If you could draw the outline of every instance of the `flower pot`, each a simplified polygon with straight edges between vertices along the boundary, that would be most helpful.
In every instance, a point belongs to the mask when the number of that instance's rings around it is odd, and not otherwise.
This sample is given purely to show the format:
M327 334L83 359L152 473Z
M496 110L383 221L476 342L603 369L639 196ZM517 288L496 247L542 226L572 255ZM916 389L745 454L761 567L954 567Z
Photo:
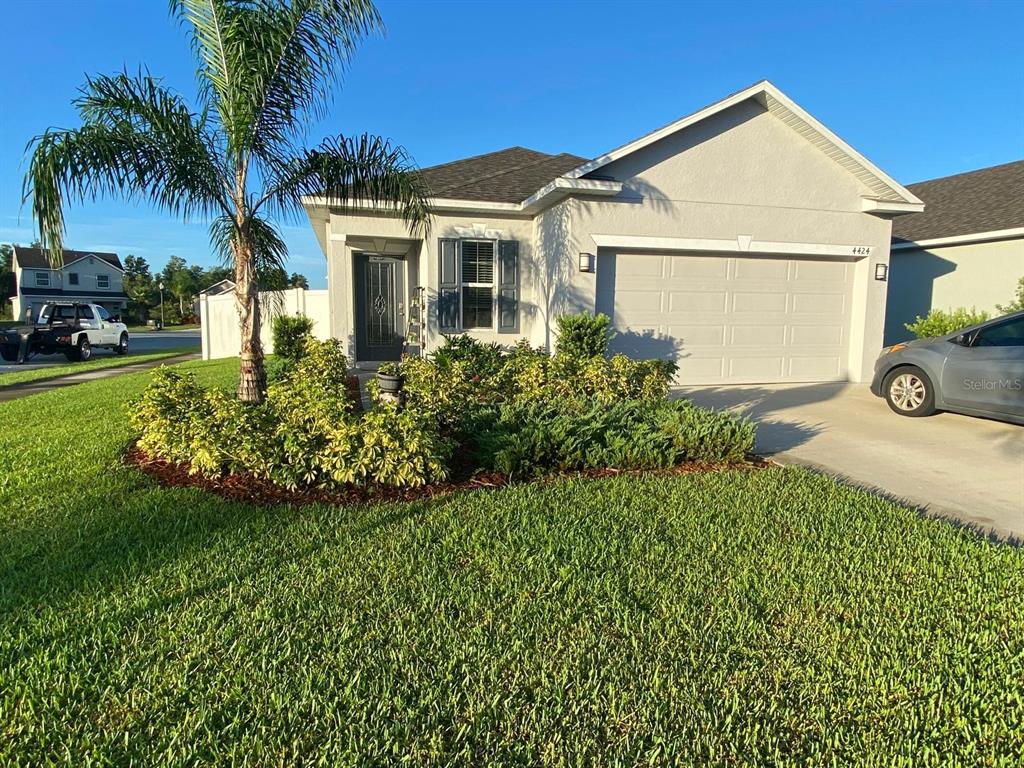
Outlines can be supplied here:
M403 383L403 378L399 375L391 375L378 373L376 377L382 394L398 395L401 391Z

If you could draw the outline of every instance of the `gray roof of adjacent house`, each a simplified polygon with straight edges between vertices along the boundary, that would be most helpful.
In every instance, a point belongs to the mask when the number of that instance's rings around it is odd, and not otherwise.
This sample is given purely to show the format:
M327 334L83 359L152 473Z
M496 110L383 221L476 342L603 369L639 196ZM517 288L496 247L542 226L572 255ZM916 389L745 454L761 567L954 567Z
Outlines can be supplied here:
M897 242L928 240L1024 227L1024 160L908 185L908 189L925 202L925 212L898 217L893 222L893 240Z
M43 249L15 245L14 254L19 266L26 268L48 269L52 268ZM68 264L89 256L93 256L123 271L123 267L117 254L92 251L81 251L65 249L63 253L63 263Z
M566 153L552 155L520 147L506 149L422 169L421 173L431 190L431 196L436 198L515 203L521 202L555 179L587 162L588 159Z

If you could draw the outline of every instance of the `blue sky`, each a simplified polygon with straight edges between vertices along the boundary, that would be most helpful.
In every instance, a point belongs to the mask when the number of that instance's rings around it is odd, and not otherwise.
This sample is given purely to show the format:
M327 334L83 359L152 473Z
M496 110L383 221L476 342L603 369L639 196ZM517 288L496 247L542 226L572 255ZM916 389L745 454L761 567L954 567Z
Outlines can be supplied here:
M818 2L800 3L697 2L410 2L379 0L388 34L366 43L358 53L328 119L313 128L310 136L371 131L406 145L421 167L518 144L542 151L596 155L766 77L895 178L906 183L1024 158L1024 55L1019 35L1024 26L1024 3ZM87 73L109 73L144 66L186 95L194 94L193 64L184 32L171 22L163 0L16 0L6 6L5 66L0 77L0 242L32 240L32 224L20 201L26 142L47 127L77 125L71 101ZM145 207L101 200L69 210L67 246L145 256L157 269L173 254L201 264L213 264L203 222L184 224ZM290 270L306 273L315 288L326 284L326 264L310 228L302 220L282 226L290 251Z

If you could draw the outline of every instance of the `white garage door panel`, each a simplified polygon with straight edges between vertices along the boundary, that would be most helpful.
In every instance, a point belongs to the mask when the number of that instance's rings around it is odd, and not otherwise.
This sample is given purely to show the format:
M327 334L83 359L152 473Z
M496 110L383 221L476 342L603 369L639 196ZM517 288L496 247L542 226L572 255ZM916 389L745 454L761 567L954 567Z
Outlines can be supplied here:
M674 357L680 364L680 383L757 383L844 380L847 370L853 262L835 260L761 257L734 257L717 254L602 254L598 263L598 309L612 317L617 334L611 347L636 357Z

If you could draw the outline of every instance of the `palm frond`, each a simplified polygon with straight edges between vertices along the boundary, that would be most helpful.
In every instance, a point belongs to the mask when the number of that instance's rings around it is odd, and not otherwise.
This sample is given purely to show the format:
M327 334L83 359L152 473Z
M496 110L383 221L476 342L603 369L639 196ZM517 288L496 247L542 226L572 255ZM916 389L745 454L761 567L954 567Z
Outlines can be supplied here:
M393 211L402 217L411 231L427 233L430 225L429 189L405 150L380 137L365 134L354 138L344 136L325 140L318 148L305 151L280 168L275 178L269 183L264 197L253 205L254 212L266 204L272 214L287 216L301 212L303 197L323 197L328 205L343 207L358 203Z
M382 28L382 21L370 0L295 0L286 4L261 4L258 13L239 14L238 24L246 29L239 37L251 51L241 59L245 70L239 80L245 90L244 120L252 126L245 148L267 161L279 160L281 149L300 132L304 115L320 118L324 115L331 89L339 81L354 48L361 39Z
M284 270L287 256L287 247L277 229L268 221L258 216L250 216L245 225L247 229L247 239L253 252L253 266L258 282L260 275L267 275L273 270ZM228 265L237 264L235 249L239 231L234 218L225 215L216 217L211 223L209 231L211 243L223 264Z
M224 196L223 169L217 161L215 147L201 124L179 99L147 77L131 78L124 75L90 80L77 103L86 124L77 129L50 129L29 143L31 156L23 187L24 201L30 199L42 246L55 264L61 259L64 230L64 205L69 201L82 201L108 195L130 200L146 200L158 208L184 217L214 215L228 210Z
M199 63L197 77L201 99L204 104L213 106L226 130L234 123L233 113L237 98L236 75L239 44L233 33L233 20L245 4L228 0L170 0L170 12L183 27L188 27L193 51Z

